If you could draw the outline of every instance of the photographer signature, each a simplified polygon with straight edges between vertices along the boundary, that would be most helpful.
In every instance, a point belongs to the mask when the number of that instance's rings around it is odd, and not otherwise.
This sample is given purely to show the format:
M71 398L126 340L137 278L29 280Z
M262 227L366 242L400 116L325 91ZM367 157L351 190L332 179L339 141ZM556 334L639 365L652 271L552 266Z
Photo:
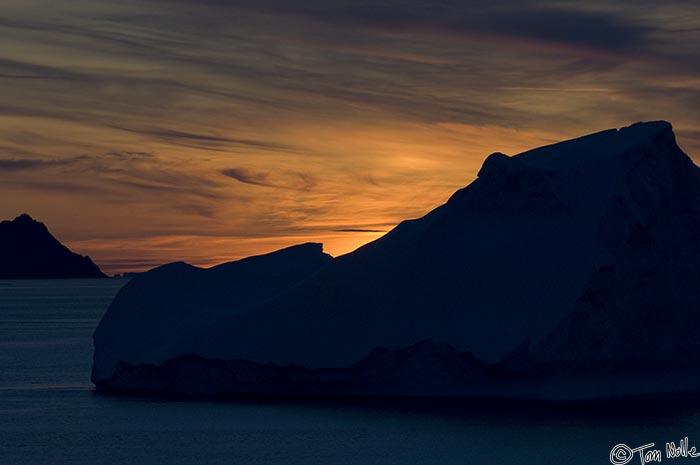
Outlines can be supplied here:
M641 464L642 465L649 463L662 461L662 454L660 449L654 449L655 443L650 443L645 445L634 448L632 448L625 444L618 444L610 451L610 462L614 465L624 465L630 462L637 454ZM685 458L695 458L700 457L700 455L695 446L689 448L689 439L686 437L681 439L678 446L673 442L666 442L666 459Z

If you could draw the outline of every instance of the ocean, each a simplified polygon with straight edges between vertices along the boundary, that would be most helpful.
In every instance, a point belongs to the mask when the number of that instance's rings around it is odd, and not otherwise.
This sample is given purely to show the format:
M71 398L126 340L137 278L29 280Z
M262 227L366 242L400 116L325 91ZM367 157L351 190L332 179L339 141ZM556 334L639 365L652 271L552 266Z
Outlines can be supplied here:
M125 279L98 280L0 281L0 465L217 464L351 464L355 465L462 464L611 464L610 451L619 443L632 449L654 443L647 451L660 449L663 463L700 462L700 458L666 458L666 442L688 438L690 448L696 439L700 449L700 403L686 400L575 405L465 401L387 400L304 401L258 400L223 402L189 402L97 394L90 382L93 330ZM641 463L638 452L627 462L622 447L614 460L616 464Z

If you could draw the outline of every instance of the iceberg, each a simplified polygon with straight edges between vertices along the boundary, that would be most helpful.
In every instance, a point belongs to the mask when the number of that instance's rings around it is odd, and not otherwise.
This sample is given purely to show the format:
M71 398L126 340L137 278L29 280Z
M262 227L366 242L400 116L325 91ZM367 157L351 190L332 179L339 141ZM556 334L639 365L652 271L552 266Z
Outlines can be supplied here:
M693 328L700 318L700 170L678 146L670 123L658 120L605 131L509 156L497 152L486 158L477 179L421 219L404 221L383 237L335 260L322 252L320 244L308 244L203 270L180 263L167 265L135 278L120 291L96 330L93 381L100 389L180 395L411 395L488 396L520 398L599 398L684 392L700 389L700 378L686 362L700 358L700 342Z

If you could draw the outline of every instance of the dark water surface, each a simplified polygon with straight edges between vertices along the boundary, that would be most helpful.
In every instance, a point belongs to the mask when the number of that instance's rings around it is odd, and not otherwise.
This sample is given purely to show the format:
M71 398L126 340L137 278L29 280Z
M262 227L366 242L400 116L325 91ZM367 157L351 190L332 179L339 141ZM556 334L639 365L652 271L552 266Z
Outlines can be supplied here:
M403 401L325 402L256 401L219 403L170 401L110 396L95 393L89 380L92 354L92 331L124 280L0 281L0 464L87 464L369 464L610 464L609 451L619 442L635 447L654 442L662 452L664 463L700 463L700 459L667 459L664 444L687 436L700 447L700 402L675 401L573 406L546 404L504 404L500 403ZM641 463L636 457L628 463Z

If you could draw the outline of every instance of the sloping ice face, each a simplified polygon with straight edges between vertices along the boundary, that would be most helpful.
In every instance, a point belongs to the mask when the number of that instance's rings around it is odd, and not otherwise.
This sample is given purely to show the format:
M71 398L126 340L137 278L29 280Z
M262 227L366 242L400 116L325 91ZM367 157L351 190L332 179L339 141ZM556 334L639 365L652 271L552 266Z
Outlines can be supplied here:
M132 363L160 362L181 354L175 353L173 347L193 333L201 331L204 335L227 317L250 310L259 304L295 286L332 261L332 256L323 253L321 244L308 243L288 248L269 254L227 263L208 269L202 269L180 262L160 267L134 278L122 288L103 317L93 336L95 349L92 380L102 380L110 377L119 360ZM225 339L217 344L226 344Z
M572 312L546 337L532 344L530 358L541 363L594 365L687 367L700 361L700 339L696 334L700 319L700 170L675 144L672 133L669 129L644 145L626 153L624 159L625 176L609 201L601 226L598 248L607 251L608 258L589 279Z

